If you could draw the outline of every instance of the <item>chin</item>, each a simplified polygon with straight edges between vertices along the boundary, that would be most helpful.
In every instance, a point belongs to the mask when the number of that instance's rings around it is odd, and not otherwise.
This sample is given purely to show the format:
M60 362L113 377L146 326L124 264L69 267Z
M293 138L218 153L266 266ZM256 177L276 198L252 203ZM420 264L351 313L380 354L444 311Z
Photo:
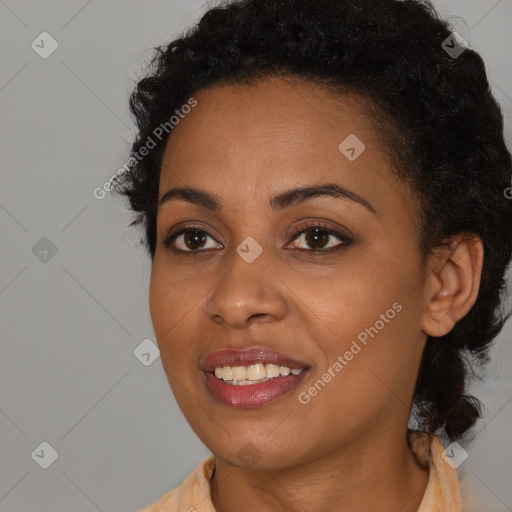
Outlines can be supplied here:
M250 470L279 470L289 467L298 461L297 459L300 455L297 450L289 446L280 446L269 445L268 441L262 436L259 443L255 438L244 440L239 438L235 444L232 439L227 446L211 446L210 451L217 457L233 467Z

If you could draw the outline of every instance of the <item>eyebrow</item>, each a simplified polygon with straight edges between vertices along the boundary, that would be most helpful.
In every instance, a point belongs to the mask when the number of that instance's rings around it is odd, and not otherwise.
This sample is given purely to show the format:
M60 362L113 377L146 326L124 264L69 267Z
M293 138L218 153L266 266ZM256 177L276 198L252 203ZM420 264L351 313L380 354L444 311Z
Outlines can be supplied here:
M373 206L363 198L355 193L345 188L333 183L326 183L320 185L301 187L288 190L275 196L270 199L269 204L273 210L280 210L290 206L299 204L313 198L321 196L328 196L340 199L347 199L355 202L363 206L373 213L377 213ZM173 188L164 193L159 202L158 207L172 200L180 199L203 207L209 210L214 211L222 210L222 203L220 199L214 195L201 189L190 187Z

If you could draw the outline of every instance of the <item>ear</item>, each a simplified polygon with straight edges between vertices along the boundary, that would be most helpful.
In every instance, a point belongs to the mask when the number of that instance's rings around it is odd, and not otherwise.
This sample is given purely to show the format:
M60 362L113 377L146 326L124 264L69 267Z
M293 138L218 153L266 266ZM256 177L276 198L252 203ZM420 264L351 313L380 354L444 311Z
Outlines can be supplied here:
M464 317L475 303L479 291L484 253L483 243L475 233L462 233L451 238L446 245L439 249L430 257L427 275L426 298L426 305L421 324L423 332L430 336L437 337L443 336L451 331L458 320Z

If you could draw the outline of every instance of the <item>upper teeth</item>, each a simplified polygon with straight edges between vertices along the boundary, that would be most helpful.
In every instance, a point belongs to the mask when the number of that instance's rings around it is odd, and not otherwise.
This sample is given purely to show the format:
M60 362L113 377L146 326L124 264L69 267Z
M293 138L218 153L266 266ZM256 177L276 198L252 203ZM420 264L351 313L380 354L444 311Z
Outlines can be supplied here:
M272 364L265 364L259 363L247 366L231 366L217 367L214 372L216 377L225 381L245 381L243 380L258 381L267 378L274 378L280 375L286 376L290 374L296 375L302 372L304 368L298 369L291 369L285 366L281 366Z

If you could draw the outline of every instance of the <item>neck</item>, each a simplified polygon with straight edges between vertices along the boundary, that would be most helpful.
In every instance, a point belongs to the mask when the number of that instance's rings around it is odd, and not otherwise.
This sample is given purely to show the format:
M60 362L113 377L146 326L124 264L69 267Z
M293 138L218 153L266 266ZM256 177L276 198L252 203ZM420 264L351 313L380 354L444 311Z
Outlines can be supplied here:
M239 512L257 510L264 512L284 511L335 512L388 512L393 509L402 512L416 512L424 494L429 476L428 469L422 469L415 460L404 435L386 439L382 435L371 438L366 434L364 439L351 440L350 446L344 446L325 455L301 464L279 469L248 469L235 467L216 457L215 471L211 480L211 496L216 512Z

